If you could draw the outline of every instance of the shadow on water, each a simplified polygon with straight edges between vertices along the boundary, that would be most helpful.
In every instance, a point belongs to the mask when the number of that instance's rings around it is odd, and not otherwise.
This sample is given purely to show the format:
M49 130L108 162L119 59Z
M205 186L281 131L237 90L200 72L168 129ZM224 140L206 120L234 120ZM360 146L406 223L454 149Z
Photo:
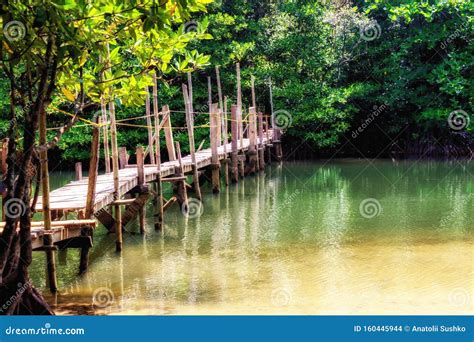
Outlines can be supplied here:
M212 195L209 188L205 188L204 212L198 218L185 218L176 205L166 212L164 233L153 231L153 206L151 202L147 206L147 235L125 234L124 251L121 257L114 252L114 236L105 234L103 227L96 232L89 273L77 278L78 252L73 250L59 256L60 294L48 298L59 314L357 314L413 314L417 313L458 314L472 311L473 288L473 219L469 214L473 208L474 166L467 162L412 162L338 160L306 163L288 163L266 169L263 173L222 189L221 195ZM44 288L44 256L36 252L31 274L35 283ZM138 232L138 228L132 224L126 230Z

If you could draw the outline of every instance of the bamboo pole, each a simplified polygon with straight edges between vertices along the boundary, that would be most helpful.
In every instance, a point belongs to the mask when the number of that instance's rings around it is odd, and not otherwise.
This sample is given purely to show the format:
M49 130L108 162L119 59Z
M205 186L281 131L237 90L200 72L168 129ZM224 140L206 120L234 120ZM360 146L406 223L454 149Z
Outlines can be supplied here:
M51 226L50 196L49 178L48 161L47 148L40 149L41 182L42 190L42 198L43 214L44 228L46 233L51 232ZM44 241L47 266L48 282L50 290L53 293L57 292L57 285L56 268L54 251L50 234L45 234ZM43 110L40 114L39 131L39 145L46 145L46 111Z
M75 180L78 181L82 180L83 177L82 172L82 163L80 162L76 162L75 165Z
M212 98L212 86L211 77L208 76L207 78L208 90L208 108L209 114L211 114Z
M157 81L156 72L152 75L153 81L153 106L154 126L155 134L154 138L155 148L155 162L157 165L161 163L160 153L159 126L159 118L158 95L158 88Z
M190 151L192 163L193 182L196 198L202 201L202 198L199 181L199 177L197 163L195 153L194 127L194 123L190 106L191 106L188 90L186 85L183 83L182 88L183 96L185 105L186 119L188 135Z
M256 137L257 127L257 117L256 113L257 109L256 101L255 86L255 78L252 74L251 77L251 88L252 106L254 109L254 119L251 125L255 135ZM258 146L259 145L255 144L256 148L255 159L256 166L254 172L259 169L259 161ZM249 134L250 136L250 131Z
M91 148L91 156L89 165L88 182L87 195L85 213L85 218L89 219L93 217L96 192L96 188L98 173L100 142L100 130L99 126L101 121L101 117L97 117L95 121L96 124L93 129ZM89 262L89 246L85 246L81 248L79 274L83 274L87 270ZM92 228L84 227L81 232L81 236L92 236Z
M242 107L242 103L241 82L240 63L237 63L236 66L237 88L237 106L238 134L238 139L240 139L240 146L242 149L243 145L243 128Z
M258 140L259 140L258 144L258 148L259 158L258 157L259 165L259 170L264 170L265 165L264 154L263 133L263 114L260 110L257 117L258 121L258 129L257 127L258 133Z
M119 168L122 169L126 168L126 167L128 164L128 156L126 147L120 147L119 150Z
M164 213L163 206L162 183L161 176L161 160L160 137L160 123L158 107L158 94L156 72L153 75L153 100L154 98L153 106L155 121L155 152L156 154L155 159L157 167L156 186L156 190L157 194L156 203L157 206L155 214L157 218L155 221L155 229L158 230L162 229L163 225L163 217Z
M249 107L249 121L248 125L249 129L249 147L248 151L249 157L249 172L254 174L258 166L257 154L256 125L255 126L256 120L256 111L254 107Z
M277 127L274 115L273 96L272 85L272 81L270 77L269 82L270 106L271 108L271 121L273 137L272 138L275 148L274 148L277 161L281 161L282 157L281 146L281 133L279 128Z
M231 146L231 152L232 174L232 178L233 182L237 183L239 178L238 161L238 124L237 115L238 109L236 105L231 105L231 139L232 137Z
M181 208L183 208L183 205L188 205L187 193L186 186L186 182L184 178L184 173L181 152L180 147L180 143L176 141L176 150L178 161L178 165L179 165L176 169L176 173L178 177L183 178L183 179L177 182L177 201Z
M1 171L3 175L6 175L7 171L7 164L8 146L8 138L2 141L1 160Z
M151 107L149 91L149 87L147 86L145 87L146 95L146 120L147 124L148 140L148 145L149 157L150 163L154 165L155 163L155 157L153 139L153 129L151 115Z
M216 66L215 69L216 75L216 79L218 90L219 103L219 107L222 111L224 109L223 100L222 90L221 85L220 75L219 66Z
M176 153L173 136L172 134L171 117L169 114L170 113L168 105L164 105L162 111L165 118L163 124L163 128L165 135L166 144L169 158L170 162L176 160Z
M194 102L193 95L193 89L192 80L192 76L191 72L187 72L188 84L188 95L190 103L190 110L194 118L194 113L193 100Z
M251 87L252 103L252 107L254 107L256 111L257 109L256 103L255 86L255 78L252 74L251 79Z
M119 200L120 195L119 192L119 167L118 152L117 135L117 131L115 115L115 104L112 98L113 92L112 86L109 89L109 95L111 99L109 105L111 137L112 157L113 182L114 184L114 195L113 193L114 200ZM115 205L114 216L115 220L116 242L116 251L121 253L123 242L122 235L122 231L121 210L119 205ZM107 62L109 66L110 60L110 50L108 42L106 46L107 50Z
M101 104L101 109L103 127L102 125L103 138L104 150L104 156L106 174L111 172L110 154L109 150L108 125L108 121L106 104L103 92L101 94L100 100ZM104 74L101 70L100 75L101 81L104 81ZM105 67L108 69L110 68L109 62L107 59Z
M211 154L211 158L212 178L211 176L212 183L212 187L213 193L219 193L220 189L220 168L218 152L218 139L219 121L220 121L218 108L218 104L211 104L210 128L210 132Z
M227 148L228 142L228 131L227 110L227 97L224 97L224 102L223 107L224 105L223 121L222 130L224 149L224 167L225 183L226 187L229 183L229 161Z
M140 146L136 149L137 171L137 183L140 189L144 184L145 183L144 166L144 153L143 148L144 147ZM140 233L143 234L145 233L145 218L143 205L139 210L139 221ZM155 154L150 154L153 155Z

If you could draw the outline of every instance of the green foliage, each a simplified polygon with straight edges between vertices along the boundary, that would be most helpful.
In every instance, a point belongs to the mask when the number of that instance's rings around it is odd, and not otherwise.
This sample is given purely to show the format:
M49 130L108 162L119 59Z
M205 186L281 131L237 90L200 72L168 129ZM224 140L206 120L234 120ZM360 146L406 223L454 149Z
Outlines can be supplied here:
M257 102L261 110L269 114L268 78L272 78L275 110L286 110L292 115L292 124L286 130L286 142L298 144L302 141L317 149L336 150L375 109L383 105L384 111L370 128L366 138L351 142L363 152L373 150L374 142L394 139L407 148L416 141L435 139L443 144L458 143L459 132L453 132L447 123L449 114L456 110L464 110L471 118L471 124L462 132L472 133L473 88L472 81L473 48L469 41L473 27L473 3L464 0L432 1L373 0L365 1L275 1L215 0L171 1L118 3L108 0L90 2L63 0L48 3L30 0L12 3L12 15L26 24L27 39L16 43L6 42L9 49L20 49L32 43L28 58L35 58L45 49L39 38L44 32L43 27L53 23L61 38L57 88L50 112L49 127L62 125L67 118L52 107L72 112L79 105L82 88L89 103L96 104L83 114L89 119L97 109L101 95L116 102L118 119L144 115L145 88L151 85L151 74L156 72L161 82L159 86L159 103L178 111L184 108L180 86L188 71L205 70L193 73L195 111L207 111L207 76L213 77L213 101L218 102L213 66L220 65L224 93L232 103L236 101L235 62L241 62L244 106L250 106L250 75L256 76ZM72 128L62 139L59 147L65 160L87 159L89 126ZM146 129L119 126L119 144L131 149L146 142ZM8 111L8 82L3 77L0 81L0 108L2 115ZM183 142L183 151L187 152L187 140L184 129L176 129L177 140ZM177 113L173 115L173 126L184 127L184 115ZM196 144L210 134L205 127L196 130ZM0 136L5 134L9 120L0 120ZM111 69L106 66L107 50L105 42L110 44ZM195 125L205 125L209 119L199 115ZM367 37L365 29L375 30L375 37ZM20 62L16 67L18 73L24 72L24 66ZM145 120L132 123L145 126ZM114 87L113 94L108 91L110 86ZM374 148L385 148L383 144Z

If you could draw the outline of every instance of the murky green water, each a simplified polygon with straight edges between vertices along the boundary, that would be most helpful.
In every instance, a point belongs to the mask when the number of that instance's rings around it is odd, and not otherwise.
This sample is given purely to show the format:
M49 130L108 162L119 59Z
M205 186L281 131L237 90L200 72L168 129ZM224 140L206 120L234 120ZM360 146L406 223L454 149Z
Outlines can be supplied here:
M97 229L89 273L77 278L78 251L72 250L58 256L58 270L61 290L57 297L47 296L58 313L135 314L472 314L474 294L474 164L466 162L408 162L339 160L330 162L300 163L287 163L269 168L264 173L223 189L220 195L212 195L206 187L203 215L198 218L186 219L176 205L166 213L164 234L153 231L152 202L147 209L147 235L125 234L124 250L121 256L114 253L114 235L106 235L104 227ZM44 287L44 261L42 253L35 253L32 275L36 284ZM72 178L71 174L58 174L52 179L53 187L63 184ZM126 230L138 232L135 225Z

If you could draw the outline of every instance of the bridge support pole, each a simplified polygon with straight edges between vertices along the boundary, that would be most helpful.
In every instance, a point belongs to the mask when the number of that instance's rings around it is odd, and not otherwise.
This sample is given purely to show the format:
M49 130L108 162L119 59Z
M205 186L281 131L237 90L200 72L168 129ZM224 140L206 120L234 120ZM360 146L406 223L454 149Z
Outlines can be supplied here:
M85 211L85 216L88 220L93 217L96 191L96 186L98 174L99 149L100 147L100 131L99 124L101 120L99 116L95 121L96 125L93 129L93 133L91 147L91 155L89 167L88 180L87 201ZM89 245L84 245L81 249L79 270L79 274L85 273L88 267L89 261L89 252L90 248ZM81 231L81 236L87 236L92 237L92 229L89 227L83 227Z
M227 111L227 97L224 97L223 109L222 118L223 119L222 128L223 145L224 153L224 158L222 162L224 169L224 173L225 185L228 186L229 182L229 159L227 147L228 143L228 132Z
M143 187L145 182L144 175L144 153L143 149L140 145L136 150L137 168L137 178L138 187L141 188ZM140 206L142 207L139 210L139 221L140 233L143 234L145 233L145 217L144 206ZM151 155L153 155L152 151L150 151ZM138 198L139 194L137 194Z
M76 162L75 165L75 180L78 181L82 180L83 177L82 172L82 163L80 162Z
M210 114L211 114L210 123L210 134L211 150L211 154L212 186L213 193L220 193L220 166L218 154L219 132L220 128L219 124L220 120L218 108L218 104L212 104Z
M256 132L256 112L254 107L249 108L249 125L248 123L249 148L248 152L249 158L249 162L248 173L254 174L258 167L258 162Z
M231 108L231 149L232 179L233 182L237 183L239 178L238 161L238 131L237 110L238 110L236 105L232 105Z
M272 160L271 155L271 149L270 142L269 137L270 139L269 132L269 121L267 116L265 124L266 130L266 136L267 140L266 153L267 158L266 162L267 164L271 164Z
M45 233L43 242L45 246L46 260L47 264L48 282L50 290L53 293L57 292L56 263L51 232L51 215L49 195L50 191L49 182L49 177L48 160L47 149L41 149L39 154L41 170L41 180L43 212L43 216ZM46 112L44 111L40 113L39 132L39 141L40 145L46 145Z
M200 201L202 201L202 198L199 181L199 177L197 163L195 153L194 128L194 122L191 108L192 106L190 96L187 87L184 83L182 86L183 95L185 104L186 120L190 150L192 165L193 185L196 198Z
M182 161L180 146L179 142L176 142L176 153L178 158L179 164L180 165L176 168L176 172L175 172L178 177L182 178L182 180L179 180L176 184L176 195L178 203L182 209L185 204L186 206L188 201L187 196L187 194L185 178Z
M258 170L263 171L265 167L264 153L263 134L263 113L259 112L257 117L258 123L257 122L258 138L259 142L258 143L258 152L259 156L258 161L259 161Z
M164 212L163 207L162 182L161 177L161 166L160 131L159 119L158 100L158 90L156 72L153 75L153 104L155 132L155 160L157 165L156 188L156 205L154 217L155 217L155 222L154 224L155 230L161 230L163 226L163 216Z

